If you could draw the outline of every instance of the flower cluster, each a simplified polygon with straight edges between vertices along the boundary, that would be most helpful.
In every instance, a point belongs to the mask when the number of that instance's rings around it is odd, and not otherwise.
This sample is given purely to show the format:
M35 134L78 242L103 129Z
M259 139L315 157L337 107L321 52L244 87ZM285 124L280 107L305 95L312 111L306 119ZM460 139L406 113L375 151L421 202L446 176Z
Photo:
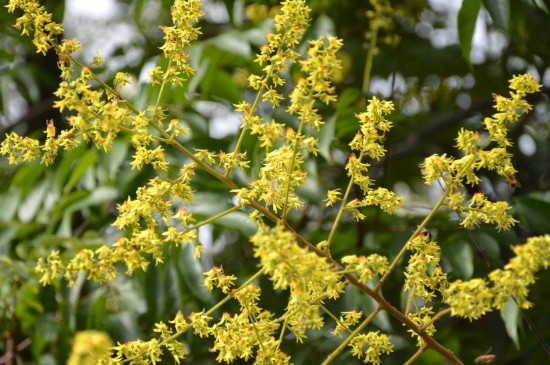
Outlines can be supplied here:
M369 20L368 25L368 29L365 35L366 40L370 43L371 47L370 51L375 53L379 50L376 47L377 40L381 38L381 42L389 45L396 46L400 40L399 36L392 32L395 27L395 22L394 18L396 10L392 6L389 0L369 0L370 4L372 5L373 9L366 12L367 19ZM383 38L381 35L382 32L386 32Z
M360 359L363 359L363 362L377 365L381 364L380 355L385 354L390 354L393 350L393 345L390 341L389 336L384 334L380 334L379 331L373 331L366 334L355 336L349 344L352 354Z
M459 280L451 283L444 293L444 301L451 307L451 314L471 319L476 319L495 308L502 309L510 297L514 298L520 308L528 308L532 304L527 300L528 286L535 282L535 275L537 271L548 268L550 264L550 235L529 238L525 244L513 248L515 255L504 268L494 270L488 275L490 282L483 279L478 278L465 282Z
M342 40L334 37L323 36L318 39L309 42L308 55L309 57L305 60L300 61L301 70L307 74L307 78L300 78L296 86L290 94L289 99L291 103L287 110L291 114L297 114L300 120L316 129L320 128L322 118L318 114L314 106L316 99L326 104L336 100L335 89L331 82L334 73L341 68L340 63L336 55L343 44Z
M489 202L483 194L474 194L466 204L466 195L458 189L466 183L474 186L481 182L477 172L483 168L495 171L509 181L514 181L516 171L511 162L511 155L505 148L511 144L507 138L508 124L515 123L522 114L530 110L532 106L524 99L528 94L538 91L541 87L530 74L514 76L510 82L511 94L510 98L495 96L495 107L497 111L492 117L485 118L484 124L489 136L483 141L480 133L461 129L456 140L458 148L463 152L463 157L456 159L446 155L433 155L425 159L422 165L422 174L426 184L431 184L434 180L442 178L447 187L446 196L446 205L466 216L462 223L467 228L477 226L480 222L496 224L498 230L511 228L516 222L508 213L510 206L505 202ZM491 143L496 143L496 147L487 150Z
M372 188L373 182L367 174L370 164L362 161L364 157L369 157L378 161L386 152L382 144L385 137L385 133L391 129L392 123L384 117L393 110L393 103L373 97L370 101L366 111L357 115L360 125L360 131L357 133L349 144L352 150L358 152L359 156L352 154L350 155L346 166L347 174L351 177L350 185L347 190L351 189L351 184L355 184L360 188L364 195L363 199L355 199L350 201L345 204L345 209L350 212L356 220L361 220L366 217L361 213L360 208L373 205L378 206L383 210L390 213L399 207L402 203L402 199L392 192L384 188ZM338 190L329 190L327 200L327 205L331 205L340 199Z
M35 1L21 0L10 0L7 6L8 12L13 12L17 9L21 9L24 13L24 15L16 19L15 28L21 31L21 34L28 35L33 37L33 43L37 49L37 52L45 55L49 50L57 47L57 36L63 34L63 25L56 23L52 20L52 14L48 13L45 8Z
M413 298L421 298L428 302L432 301L435 296L436 291L441 290L446 287L447 283L446 275L442 270L440 263L441 254L439 245L431 239L431 235L422 233L409 241L407 249L413 252L409 259L408 264L405 270L405 277L404 290L411 290Z
M306 328L320 328L323 324L323 320L319 313L319 298L326 296L330 298L338 298L343 291L344 284L341 280L340 274L333 270L327 260L299 246L290 232L286 231L282 226L278 225L272 228L260 227L258 232L250 239L254 246L254 255L260 259L260 263L266 272L270 275L274 288L291 289L287 312L292 314L288 321L288 326L295 334L299 340L304 337Z
M167 243L178 245L195 242L197 237L197 232L195 227L188 225L194 221L191 214L184 208L178 209L174 214L171 201L164 198L168 196L179 198L184 203L191 202L193 195L189 183L194 173L195 165L191 163L183 166L180 170L178 179L168 182L157 177L150 180L147 186L139 188L135 199L129 198L118 206L119 216L113 224L120 229L129 229L131 237L120 237L111 247L103 245L94 251L86 248L80 251L64 265L61 260L58 251L53 251L46 260L39 258L36 270L41 276L40 282L45 285L61 276L68 280L70 285L74 283L80 272L88 271L88 278L100 282L104 282L116 277L115 264L122 261L127 269L127 274L131 275L136 269L146 270L152 257L157 264L163 262L162 246ZM155 229L162 221L167 227L160 235ZM196 246L196 256L200 256L200 246Z
M203 273L205 277L203 281L204 286L209 290L212 291L213 287L221 288L222 292L227 294L230 290L234 283L237 278L233 275L225 275L222 267L218 267L214 266L212 269Z
M496 269L489 274L489 278L493 284L494 296L493 306L500 310L503 306L511 295L521 308L527 308L532 305L527 299L528 292L527 287L535 282L535 273L542 269L547 269L550 265L550 235L541 236L528 238L525 244L512 247L515 255L503 269Z
M67 361L67 365L95 365L109 359L110 355L110 349L113 345L113 344L109 336L103 332L92 330L87 330L85 331L81 331L76 333L69 358Z
M434 313L430 306L424 306L420 308L420 309L413 313L408 313L408 317L418 326L422 328L428 335L432 336L435 334L436 330L432 320L432 317ZM424 345L425 343L424 339L415 332L409 329L408 332L413 336L417 338L417 346L420 347Z
M349 255L342 257L341 261L347 271L355 272L358 276L360 282L365 282L373 278L377 275L382 275L386 273L388 269L388 260L386 257L376 254L372 254L368 256L363 256Z
M182 313L178 312L174 320L168 322L174 326L171 326L163 322L156 323L154 332L158 333L159 338L154 338L148 341L144 341L138 340L124 343L124 344L119 343L112 349L116 357L112 357L107 361L102 362L99 364L122 364L127 362L143 365L155 364L162 359L166 350L172 356L175 362L179 364L181 360L185 358L188 353L184 343L177 340L177 337L187 331L191 326L185 319Z
M258 306L258 301L260 297L260 289L256 286L251 284L242 288L233 294L239 303L241 311L233 316L225 312L217 323L212 326L212 334L215 338L214 345L210 350L218 352L217 361L231 362L238 358L247 360L254 355L257 349L257 359L260 355L259 352L268 344L278 349L280 343L274 338L274 334L280 325L272 319L273 315L271 312L263 310Z
M295 62L299 55L294 49L299 43L308 26L310 9L306 5L304 0L287 0L282 2L280 13L275 16L275 32L267 35L267 43L260 48L260 53L255 60L263 69L265 76L253 75L249 77L250 86L262 94L262 99L276 106L284 99L282 95L277 92L276 88L284 84L284 80L278 75L287 69L289 63Z
M152 69L149 75L153 84L160 83L164 80L170 83L181 85L185 77L194 73L194 69L189 64L189 55L183 50L201 35L200 28L192 26L204 15L201 9L201 4L200 0L175 0L171 10L173 25L160 27L164 33L164 44L160 47L163 51L165 56L169 61L169 66L163 71L159 65Z
M258 200L264 202L266 206L270 206L275 213L283 209L286 201L286 206L293 209L299 209L302 205L301 201L293 191L295 187L305 184L306 171L298 168L303 161L303 157L299 154L295 155L289 147L284 146L268 153L265 159L264 164L260 170L258 179L252 180L247 188L242 188L233 190L241 202L245 203L250 200ZM288 175L289 165L294 155L293 167L294 169L292 175ZM288 191L284 188L288 185Z
M285 97L276 89L286 83L283 77L290 64L295 63L300 56L295 50L308 26L310 9L306 5L304 0L287 0L282 2L279 14L275 15L275 32L267 34L267 43L260 47L260 52L255 60L262 68L264 75L250 75L248 79L250 86L258 92L252 105L245 101L235 105L235 110L242 113L241 134L235 148L235 155L239 150L245 131L250 130L252 134L258 134L263 146L271 147L280 134L282 126L274 122L270 124L263 123L261 116L254 114L260 100L266 101L277 107ZM226 170L228 175L233 164L229 163Z
M362 312L353 310L354 311L347 311L343 312L339 319L335 328L332 332L332 334L341 337L345 332L350 331L350 327L351 327L357 324L362 315Z

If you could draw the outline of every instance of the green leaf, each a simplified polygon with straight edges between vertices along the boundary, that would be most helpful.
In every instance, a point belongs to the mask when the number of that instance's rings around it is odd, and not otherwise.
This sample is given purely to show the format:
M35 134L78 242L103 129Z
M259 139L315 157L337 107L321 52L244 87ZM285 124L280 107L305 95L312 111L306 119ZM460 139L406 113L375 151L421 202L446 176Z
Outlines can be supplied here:
M112 179L116 178L117 173L125 160L129 149L129 145L126 141L116 140L113 144L112 149L108 153L100 152L99 154L100 160L105 168L109 174L109 178Z
M500 256L500 248L498 242L494 237L489 234L483 232L476 235L478 242L485 252L490 259L494 260L498 260Z
M64 192L70 191L81 178L84 174L88 168L95 164L97 158L96 151L93 147L83 154L83 155L77 163L73 170L65 187L64 188Z
M537 233L545 233L550 232L550 202L543 200L543 197L538 196L535 194L529 194L531 195L519 197L515 199L516 204L516 208L521 218L522 223Z
M110 187L100 187L93 190L91 194L80 200L78 200L71 204L65 209L68 211L73 211L80 210L86 207L91 206L95 206L105 202L112 201L118 197L118 192L116 188Z
M255 223L251 221L248 215L243 212L237 211L229 214L225 216L220 218L212 223L231 229L239 231L247 236L252 236L257 231L257 227Z
M5 194L0 195L0 207L3 207L0 210L0 221L8 221L12 219L17 209L19 203L20 193L16 188L12 188L10 191Z
M216 96L223 100L226 100L233 104L239 102L241 99L241 90L239 86L234 82L230 74L226 71L218 70L213 76L210 80L210 83L208 87L209 93L214 96Z
M546 5L544 0L527 0L530 6L535 7L543 11L548 15L550 15L550 12L547 5Z
M228 31L221 34L208 40L209 43L216 47L229 53L237 55L242 57L246 59L250 59L251 51L251 47L249 42L246 36L241 33L237 31Z
M346 88L341 94L338 99L337 104L337 110L339 111L343 110L347 108L358 99L361 95L361 90L356 88Z
M474 264L472 248L469 242L463 241L454 241L450 240L450 243L445 244L442 248L444 258L451 266L455 275L464 280L471 278L474 270Z
M43 312L43 307L37 296L38 288L35 286L27 284L22 289L19 298L18 298L15 310L17 317L21 323L22 329L27 329L30 327L38 320L39 314Z
M335 132L336 116L331 116L328 120L326 124L322 126L319 134L319 149L321 156L325 158L327 161L331 161L332 159L330 151L330 148L334 138Z
M20 167L14 177L11 185L17 187L23 191L23 195L26 195L26 192L34 187L35 181L41 177L46 167L45 165L37 164L28 164Z
M77 190L64 195L59 201L55 204L53 212L60 214L64 212L68 206L72 204L77 201L79 201L85 198L90 195L90 192L85 190Z
M483 4L489 13L496 27L505 32L508 33L508 29L510 17L510 5L509 0L483 0Z
M197 221L201 219L206 219L222 212L232 206L226 198L217 194L209 193L197 193L195 197L195 201L191 209L191 213L196 217ZM249 236L255 233L257 229L256 224L251 221L247 214L239 211L235 211L220 218L211 223L224 227L237 230L247 236Z
M500 312L501 317L504 321L507 333L514 343L517 349L519 349L518 327L519 323L520 315L520 311L516 303L512 298L508 298L507 302Z
M314 23L311 28L310 35L313 38L317 38L321 36L328 36L336 34L336 28L333 20L328 16L324 14L320 14Z
M60 192L61 192L66 181L73 168L73 164L76 159L86 150L87 146L85 143L81 143L79 146L72 150L63 154L63 157L57 169L56 174L57 186Z
M457 26L458 24L458 32L462 53L468 64L471 68L470 57L471 46L477 17L481 7L481 0L464 0L458 15Z
M31 221L35 216L42 203L47 192L47 187L48 185L46 181L43 181L32 190L21 204L18 210L18 216L21 221L26 223Z

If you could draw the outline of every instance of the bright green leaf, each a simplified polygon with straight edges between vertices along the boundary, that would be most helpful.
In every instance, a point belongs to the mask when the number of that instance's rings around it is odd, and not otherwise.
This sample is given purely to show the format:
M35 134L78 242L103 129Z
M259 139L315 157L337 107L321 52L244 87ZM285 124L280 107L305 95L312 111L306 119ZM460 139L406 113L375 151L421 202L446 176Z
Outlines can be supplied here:
M93 147L81 156L80 160L76 164L73 169L68 181L65 187L64 186L64 191L67 192L71 190L75 185L82 177L88 168L95 164L97 158L96 151Z
M246 59L250 59L251 52L251 48L250 44L247 39L244 35L237 31L228 31L230 32L225 32L215 37L211 38L208 42L218 48L232 54L240 56Z
M507 302L504 307L500 312L501 317L504 321L507 333L514 343L517 349L519 349L519 345L518 328L520 316L520 311L516 303L512 298L508 298Z
M330 152L330 148L334 138L335 132L336 116L334 116L329 118L326 124L322 126L319 135L319 150L321 155L328 161L332 160Z
M43 182L39 184L30 192L22 203L19 207L18 211L18 215L19 219L23 222L30 222L35 216L38 210L42 203L47 192L47 184L44 180Z

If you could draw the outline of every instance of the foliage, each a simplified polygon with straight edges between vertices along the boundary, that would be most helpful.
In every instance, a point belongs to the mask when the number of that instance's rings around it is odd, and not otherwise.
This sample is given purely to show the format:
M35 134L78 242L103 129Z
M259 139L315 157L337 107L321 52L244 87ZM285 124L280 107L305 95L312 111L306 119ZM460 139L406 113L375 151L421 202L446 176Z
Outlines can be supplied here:
M542 282L550 261L548 174L548 91L533 76L550 73L546 8L520 2L464 1L457 18L460 43L440 49L429 43L421 27L436 27L441 15L433 4L373 0L358 7L351 2L287 0L278 5L224 1L228 20L214 21L199 0L133 1L127 4L144 39L140 60L122 70L109 64L116 54L87 56L85 46L73 39L61 39L68 32L58 20L64 4L10 0L6 6L15 28L1 29L9 38L3 59L12 65L3 82L30 105L55 95L43 133L25 118L4 128L24 130L5 133L0 149L10 166L3 164L0 191L1 336L5 362L130 364L239 362L271 364L338 362L390 363L461 363L495 358L543 361L547 331ZM494 27L507 33L507 50L494 59L476 60L474 30L481 14L491 19ZM54 59L59 70L46 83L40 80L48 71L24 60L29 51ZM161 34L148 33L147 7L157 3ZM235 133L216 122L216 110L222 110L224 124L237 116L241 126ZM11 118L14 99L3 89L3 123ZM532 160L521 146L522 138L536 148ZM504 324L490 313L499 310ZM133 76L144 72L149 62L148 77ZM529 329L521 327L520 312Z

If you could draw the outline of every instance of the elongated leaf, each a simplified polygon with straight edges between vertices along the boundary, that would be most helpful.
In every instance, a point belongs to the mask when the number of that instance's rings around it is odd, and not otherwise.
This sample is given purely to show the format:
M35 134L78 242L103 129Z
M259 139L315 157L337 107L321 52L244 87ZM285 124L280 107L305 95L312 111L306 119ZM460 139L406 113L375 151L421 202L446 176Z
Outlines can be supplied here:
M447 244L442 248L444 257L450 264L453 268L453 272L461 279L468 279L472 277L473 272L474 268L473 261L473 252L470 243L463 241L458 241Z
M58 190L61 192L66 181L72 170L74 161L86 150L86 143L81 143L78 147L68 152L64 153L63 157L59 166L56 173L57 183Z
M7 221L12 219L17 209L19 203L20 195L19 190L13 188L7 193L0 195L0 207L3 207L0 210L0 221Z
M19 219L23 222L30 222L35 216L37 212L43 201L47 191L47 182L42 182L33 189L19 207L18 214Z
M517 349L519 349L518 327L520 315L519 309L517 305L512 298L509 298L503 309L500 312L501 317L504 321L507 333L514 343Z
M522 223L524 224L532 230L538 233L546 233L550 232L550 203L544 200L540 197L534 194L528 196L518 197L516 200L516 208L519 212Z
M88 150L76 164L64 189L65 192L70 191L80 179L84 174L88 168L95 164L96 160L96 153L95 149Z
M228 31L230 32L225 32L207 41L216 47L227 52L240 56L246 59L250 59L251 51L251 47L249 42L244 35L237 31Z
M508 28L510 17L510 4L509 0L483 0L483 4L489 13L496 27L505 32L508 32Z
M543 11L548 15L550 15L550 11L548 8L548 7L544 1L545 0L530 0L528 1L531 6L534 6Z
M458 20L457 22L459 39L463 55L467 62L471 68L470 59L470 54L473 35L477 18L481 5L481 0L464 0L458 15Z
M325 125L321 128L319 136L319 149L320 153L327 161L331 161L330 147L334 138L335 132L336 116L332 116Z

